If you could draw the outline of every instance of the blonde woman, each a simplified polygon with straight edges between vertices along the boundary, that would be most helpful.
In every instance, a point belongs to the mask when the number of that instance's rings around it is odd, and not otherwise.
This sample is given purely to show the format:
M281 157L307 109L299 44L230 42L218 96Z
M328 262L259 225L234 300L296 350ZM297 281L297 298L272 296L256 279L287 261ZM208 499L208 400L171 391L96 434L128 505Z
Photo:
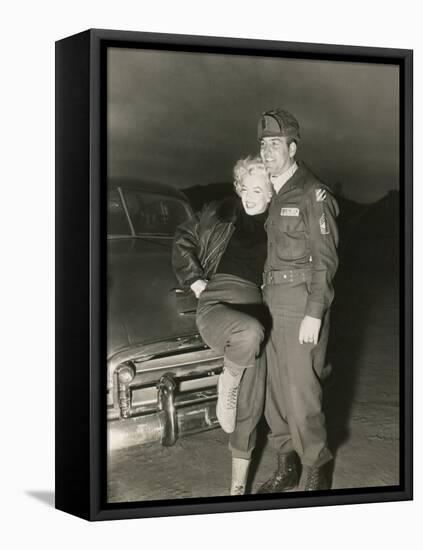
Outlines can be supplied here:
M192 290L198 299L197 323L201 336L210 347L224 355L224 368L218 382L217 417L224 431L231 434L229 444L232 454L232 473L231 494L244 494L251 457L255 442L255 430L263 410L265 379L265 361L261 353L265 336L265 331L262 320L265 314L261 291L263 268L267 251L267 239L264 227L267 207L272 197L272 188L263 163L259 157L248 157L237 162L234 168L234 185L236 194L232 197L206 205L201 212L179 227L175 236L173 251L173 264L176 275L181 285Z

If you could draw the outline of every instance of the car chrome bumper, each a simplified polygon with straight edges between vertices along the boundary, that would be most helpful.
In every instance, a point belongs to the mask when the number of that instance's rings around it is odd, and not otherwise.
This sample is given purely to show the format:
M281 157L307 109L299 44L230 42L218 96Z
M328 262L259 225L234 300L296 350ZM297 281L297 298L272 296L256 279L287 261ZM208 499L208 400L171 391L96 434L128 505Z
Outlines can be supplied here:
M222 367L223 359L211 350L197 337L172 340L154 344L155 351L166 349L165 354L153 354L153 345L146 346L141 354L131 358L121 353L120 359L126 359L115 366L109 375L113 382L109 391L108 412L108 448L111 450L149 443L158 442L165 446L172 446L180 436L196 433L219 426L216 416L217 379Z
M216 401L217 397L216 388L191 393L177 398L175 395L176 383L171 375L163 375L157 386L157 411L149 413L111 420L108 424L108 450L111 451L137 445L159 442L165 446L172 446L179 437L196 433L220 426L216 417Z

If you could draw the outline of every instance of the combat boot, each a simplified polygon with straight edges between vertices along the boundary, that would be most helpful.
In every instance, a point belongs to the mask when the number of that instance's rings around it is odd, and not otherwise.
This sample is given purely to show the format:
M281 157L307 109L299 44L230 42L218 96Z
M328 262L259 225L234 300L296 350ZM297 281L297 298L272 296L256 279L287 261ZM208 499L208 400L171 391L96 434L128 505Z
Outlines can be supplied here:
M278 463L277 468L270 479L265 482L256 493L262 494L263 493L276 493L295 488L298 484L300 476L300 462L296 452L294 451L287 453L278 453Z
M305 467L303 472L305 479L304 490L307 491L326 490L330 489L330 484L326 464L319 467Z

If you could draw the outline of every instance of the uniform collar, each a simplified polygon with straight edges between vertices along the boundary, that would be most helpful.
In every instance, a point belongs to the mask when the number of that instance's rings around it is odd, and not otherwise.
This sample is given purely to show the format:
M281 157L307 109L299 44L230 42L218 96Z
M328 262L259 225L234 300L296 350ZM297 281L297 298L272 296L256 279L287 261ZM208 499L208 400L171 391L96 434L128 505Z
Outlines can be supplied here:
M280 190L286 183L294 174L298 168L298 166L297 162L294 162L294 163L291 167L281 174L277 176L270 176L270 180L276 193L279 193Z

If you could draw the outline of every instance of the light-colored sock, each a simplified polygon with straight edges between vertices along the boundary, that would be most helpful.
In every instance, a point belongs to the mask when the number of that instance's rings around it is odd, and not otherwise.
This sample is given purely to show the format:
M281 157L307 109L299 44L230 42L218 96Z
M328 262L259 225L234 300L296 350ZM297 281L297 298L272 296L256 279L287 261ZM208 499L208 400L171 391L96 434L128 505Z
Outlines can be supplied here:
M245 491L249 468L251 460L247 459L237 458L232 458L232 470L231 491L231 495L240 495L245 494Z
M245 367L235 367L227 365L225 365L224 368L225 371L229 374L235 378L237 378L241 379L242 376L245 370Z

